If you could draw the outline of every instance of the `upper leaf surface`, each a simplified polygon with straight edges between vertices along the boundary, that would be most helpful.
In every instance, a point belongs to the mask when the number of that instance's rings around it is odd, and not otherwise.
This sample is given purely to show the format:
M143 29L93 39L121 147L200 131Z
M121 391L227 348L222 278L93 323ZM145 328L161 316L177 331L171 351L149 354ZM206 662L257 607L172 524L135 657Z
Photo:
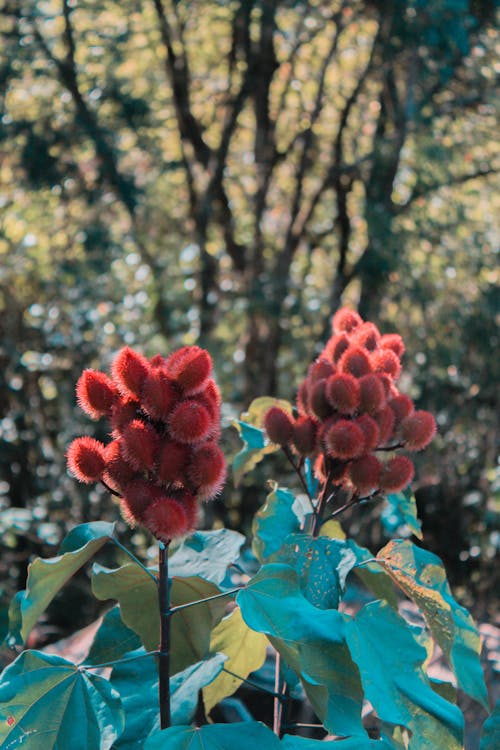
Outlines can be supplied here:
M174 727L152 734L145 743L144 750L235 750L253 750L257 747L263 750L280 750L281 743L269 728L258 722L245 722L241 723L207 725L197 728L187 726L183 727Z
M141 644L140 639L137 634L123 623L120 612L120 608L117 604L109 610L104 616L101 624L95 635L89 652L85 660L85 664L89 664L96 665L116 660L122 657L126 654L139 648Z
M298 532L305 518L306 510L300 498L295 498L294 494L288 489L279 487L275 483L273 489L267 497L264 506L256 513L253 523L253 550L260 562L273 561L285 540L290 534Z
M227 529L221 529L213 531L198 531L182 542L169 559L169 575L177 577L185 577L198 576L219 585L224 580L228 565L238 559L240 549L245 540L244 536L238 532Z
M480 750L498 750L500 742L500 698L496 704L490 716L486 720L483 726L480 745Z
M406 525L411 533L419 539L422 539L421 523L418 517L415 497L411 491L407 490L397 493L388 494L386 498L387 503L382 512L382 522L391 532L403 525Z

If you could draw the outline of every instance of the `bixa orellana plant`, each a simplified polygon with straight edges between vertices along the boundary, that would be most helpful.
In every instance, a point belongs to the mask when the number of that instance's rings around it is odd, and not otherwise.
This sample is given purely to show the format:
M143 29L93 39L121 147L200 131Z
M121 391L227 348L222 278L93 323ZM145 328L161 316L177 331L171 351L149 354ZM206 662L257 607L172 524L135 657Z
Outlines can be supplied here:
M457 750L462 747L463 717L456 701L459 689L488 709L488 700L479 658L480 640L470 614L453 599L440 559L405 538L393 540L375 554L345 536L339 521L351 507L380 502L417 538L422 538L414 500L408 488L415 470L407 452L422 450L436 434L433 416L419 409L397 388L404 346L398 334L384 335L349 309L342 309L333 317L333 335L299 387L296 406L273 398L258 398L236 424L244 445L232 463L236 483L268 454L281 451L296 477L295 490L275 484L253 523L254 574L244 570L250 556L239 557L244 538L231 530L194 531L199 506L219 491L225 475L225 460L218 446L220 403L208 353L194 346L148 360L126 347L113 362L111 376L85 370L77 386L78 401L90 417L110 420L111 440L106 446L89 437L77 438L68 449L69 470L83 482L102 482L118 499L124 520L148 529L159 541L158 567L145 567L117 538L113 524L98 522L77 526L66 537L56 558L31 562L26 588L11 603L8 645L21 650L31 629L66 581L109 543L116 547L119 567L107 568L94 561L91 576L93 593L100 601L111 601L82 664L43 652L26 649L4 670L0 684L0 748L96 750L192 750L319 749L320 740L309 738L312 730L294 715L297 695L308 702L329 742L342 750ZM213 723L213 709L245 682L272 695L274 710L265 722ZM498 706L485 723L480 750L494 750L500 718ZM448 663L454 684L435 679L428 669L435 647ZM261 668L268 654L274 654L275 678L269 685ZM420 611L421 620L406 621L409 598Z

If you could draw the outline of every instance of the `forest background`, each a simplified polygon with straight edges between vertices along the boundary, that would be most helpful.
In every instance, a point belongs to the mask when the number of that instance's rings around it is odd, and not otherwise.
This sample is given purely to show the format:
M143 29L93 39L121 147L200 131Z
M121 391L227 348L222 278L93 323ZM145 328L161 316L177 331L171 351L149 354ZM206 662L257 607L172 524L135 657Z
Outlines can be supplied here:
M117 507L104 490L79 487L66 473L65 452L72 438L85 432L103 438L75 406L74 386L83 368L107 369L116 350L127 343L149 355L195 342L211 350L224 400L225 446L230 457L240 446L231 422L259 394L290 398L329 334L330 315L342 304L354 306L386 332L399 331L409 350L402 389L438 418L439 436L418 463L415 490L427 548L442 556L457 596L480 621L493 621L498 570L500 479L498 459L499 343L500 305L498 251L500 207L496 83L500 69L496 2L485 0L280 1L276 0L4 0L0 15L0 572L3 604L25 583L26 567L33 554L50 556L69 526L86 521L118 518ZM248 532L253 514L263 500L275 456L235 488L230 480L222 497L206 511L206 527L224 525ZM53 605L37 639L54 638L97 616L77 577L72 585L76 607ZM362 542L379 547L400 524L399 518L364 508L345 517L346 528ZM138 531L129 538L138 555L147 556L150 538Z

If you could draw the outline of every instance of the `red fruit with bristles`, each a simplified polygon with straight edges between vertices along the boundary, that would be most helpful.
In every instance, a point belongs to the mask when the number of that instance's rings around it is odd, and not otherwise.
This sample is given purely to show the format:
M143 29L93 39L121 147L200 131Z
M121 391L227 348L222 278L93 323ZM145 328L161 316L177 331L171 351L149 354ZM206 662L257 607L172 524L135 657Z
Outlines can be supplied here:
M401 371L401 364L399 359L393 351L389 349L380 349L372 354L372 363L374 371L389 375L393 380L397 380Z
M121 393L128 396L139 398L145 380L151 369L150 362L142 355L127 346L119 351L112 364L112 375Z
M344 353L339 361L338 365L341 372L348 373L358 378L368 374L372 371L372 367L369 356L366 351L366 350L360 347L350 346Z
M349 471L350 480L360 495L366 495L379 487L379 483L382 466L379 460L372 454L367 454L355 460L350 464Z
M209 379L203 390L193 398L207 408L213 420L217 422L220 418L221 397L219 390L214 380Z
M332 360L333 363L337 363L350 345L350 340L346 333L340 333L331 337L327 343L324 350L327 357Z
M352 422L347 420L339 420L336 424L331 427L325 437L325 441L330 455L335 458L346 460L362 455L365 449L365 440L364 435L359 426Z
M414 405L412 400L405 394L397 394L399 395L391 399L388 403L388 405L394 413L395 417L395 426L399 425L403 420L414 412Z
M312 385L320 380L326 379L335 372L335 366L325 358L319 358L309 366L307 378Z
M389 399L393 397L398 394L397 388L393 383L392 379L387 375L383 373L377 373L377 377L378 377L384 389L386 399Z
M411 460L404 456L396 456L390 460L383 466L380 474L379 485L382 490L386 492L397 492L405 488L412 481L414 474L414 467Z
M374 450L379 445L380 439L380 430L378 425L374 418L371 417L367 414L363 414L355 420L355 424L362 430L365 440L365 450L368 451Z
M401 424L401 435L405 445L406 449L416 451L422 450L429 445L436 433L436 423L432 414L426 411L418 410L403 420Z
M395 422L394 413L390 407L386 406L373 417L378 425L380 432L379 443L380 447L386 444L393 433Z
M319 454L315 460L313 468L315 477L319 482L324 483L326 480L325 460L323 454Z
M144 479L137 479L128 483L124 488L124 494L120 502L121 511L124 518L129 525L134 526L137 522L141 522L148 508L161 497L161 490Z
M184 490L180 499L186 513L190 530L194 530L197 524L200 510L199 504L197 498L193 495L185 491Z
M160 444L160 439L158 434L152 425L145 423L139 419L135 419L126 427L123 433L123 441L122 445L123 455L127 462L137 470L152 470L157 462Z
M143 521L143 525L150 530L157 539L166 543L173 539L184 536L192 529L186 509L181 501L172 497L161 497L148 507L144 515Z
M112 436L118 438L122 435L128 424L138 417L138 413L140 408L140 403L135 399L129 397L125 397L119 399L113 404L110 423L112 428Z
M222 489L226 476L226 463L224 455L222 451L216 443L205 443L194 450L188 469L188 476L192 483L196 488L196 494L200 499L207 500L215 496Z
M176 389L165 373L161 368L157 367L150 372L146 378L143 385L141 395L141 404L142 408L152 419L165 421L173 408L179 399L179 395Z
M271 442L282 446L286 445L291 441L293 430L293 417L286 412L281 408L277 406L272 406L266 413L263 421L266 432Z
M369 374L359 378L360 394L360 398L361 410L369 414L375 414L385 406L386 398L383 385L379 377L374 374Z
M340 413L349 415L354 413L357 409L360 403L360 388L358 380L352 375L346 373L342 374L336 374L330 377L326 384L326 397L329 403Z
M300 456L310 456L315 452L317 444L317 430L318 426L316 421L310 417L306 416L301 416L296 421L293 427L293 432L292 441L295 448Z
M327 398L326 391L327 380L323 379L316 382L312 387L310 394L310 408L314 415L321 420L326 418L332 414L332 407Z
M193 444L198 443L206 439L212 433L216 426L207 408L200 403L192 399L188 399L180 402L173 410L170 415L168 420L168 424L171 436L177 442L188 444Z
M74 439L68 449L67 456L68 467L70 471L80 482L87 483L92 483L100 480L105 467L104 446L101 442L93 438L84 436Z
M335 314L332 319L332 329L334 333L344 332L350 333L363 323L362 319L357 312L354 311L347 308L340 308Z
M111 379L102 372L88 369L84 370L77 383L76 389L77 401L82 410L93 419L97 419L103 416L109 415L114 401L117 396L117 388Z
M381 337L379 342L379 346L384 349L388 349L393 351L397 356L400 360L403 355L405 351L405 346L402 337L398 334L386 334Z
M191 449L188 445L178 443L171 441L166 441L160 447L157 473L159 481L170 484L182 484L185 480L187 467L191 456Z
M369 351L375 351L379 345L380 339L381 338L379 330L373 323L365 322L356 328L353 334L352 340L355 345L366 348Z
M157 354L152 357L151 357L149 361L152 368L156 368L160 367L161 368L165 366L166 360L162 355L158 354Z
M166 370L168 374L176 383L182 391L184 395L192 395L202 390L209 379L212 368L212 361L210 355L206 350L196 346L191 346L181 349L182 355L175 356L176 353L167 359L166 366Z
M129 483L137 477L137 471L124 459L122 451L122 439L111 441L105 448L104 456L105 460L105 468L103 478L114 490L121 491Z
M309 380L304 380L300 385L298 389L296 402L299 415L304 416L308 415L309 411Z

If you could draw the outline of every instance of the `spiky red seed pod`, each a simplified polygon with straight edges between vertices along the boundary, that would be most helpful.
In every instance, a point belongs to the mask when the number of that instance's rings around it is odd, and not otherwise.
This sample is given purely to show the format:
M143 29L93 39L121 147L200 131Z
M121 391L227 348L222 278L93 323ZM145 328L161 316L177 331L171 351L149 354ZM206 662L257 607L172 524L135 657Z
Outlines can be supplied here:
M380 429L375 419L366 414L364 414L356 419L355 424L362 430L365 440L365 450L368 451L374 450L379 445L380 439Z
M194 400L202 404L209 412L213 420L216 421L220 420L220 413L221 401L222 401L218 387L213 379L209 379L206 385L202 391L194 396Z
M152 357L151 357L149 361L152 368L156 368L160 367L161 368L165 366L166 360L162 355L158 354L157 354Z
M330 455L334 458L345 460L355 458L362 455L365 450L365 440L363 432L354 422L346 420L339 420L328 432L325 437L325 441Z
M365 322L358 326L355 330L352 337L352 340L355 345L366 348L369 352L376 350L379 345L381 336L377 326L370 322Z
M307 378L310 383L314 384L320 380L326 379L335 372L335 366L324 357L320 357L309 366L308 371Z
M379 349L372 354L372 363L374 371L389 375L393 380L397 380L401 371L401 364L396 354L391 349Z
M328 401L332 407L342 414L351 415L356 411L360 403L360 389L358 381L354 376L346 373L342 374L336 374L332 376L327 380L325 393Z
M177 442L188 444L193 444L201 442L208 437L216 427L216 425L207 408L193 399L189 399L180 402L173 410L169 416L168 423L171 436Z
M349 471L350 479L357 491L361 495L365 495L378 488L382 466L377 457L372 454L367 454L355 460L350 464Z
M153 470L157 461L160 444L160 439L158 434L152 425L146 423L139 419L134 419L125 429L123 433L123 441L122 445L123 455L127 462L137 470Z
M337 413L335 413L324 420L319 422L318 425L317 439L318 447L325 452L329 451L328 450L326 441L326 437L331 427L343 418Z
M122 451L122 439L111 441L105 448L104 456L105 460L105 470L102 478L115 489L119 491L134 479L137 478L137 471L124 459Z
M163 370L157 367L148 374L143 385L141 395L141 405L143 410L153 419L166 421L168 415L175 405L179 400L179 396L178 392Z
M309 382L306 378L300 385L298 389L296 403L298 412L300 416L307 416L309 412Z
M414 405L412 400L406 394L399 394L388 402L388 406L393 410L395 417L395 426L399 425L403 420L414 412Z
M392 435L394 429L395 419L394 413L390 407L386 406L373 417L378 425L380 432L379 445L382 446L386 444Z
M123 432L130 422L137 418L141 404L135 399L128 397L124 397L119 399L113 404L110 423L112 428L112 437L119 438L123 433Z
M312 418L308 416L301 416L296 421L293 428L292 442L299 455L304 456L310 456L314 454L317 446L317 434L318 426L316 421Z
M194 530L197 524L200 510L198 499L193 495L183 490L182 496L179 501L181 502L186 512L187 517L190 530Z
M339 371L350 374L358 378L359 378L372 372L372 367L369 356L365 349L351 345L344 353L338 363Z
M432 414L426 411L418 410L403 420L401 424L401 435L407 449L414 451L418 451L423 449L429 445L436 433L436 423Z
M332 319L332 329L333 333L344 332L350 333L362 323L362 319L358 313L348 308L343 307L336 312Z
M397 356L400 360L403 355L405 351L405 346L402 337L398 334L385 334L380 338L379 346L384 349L388 349L393 351Z
M334 363L338 363L338 362L344 353L350 346L350 341L348 335L345 333L341 333L335 335L330 338L325 347L325 355Z
M186 471L191 454L191 449L189 445L168 441L160 446L157 474L160 481L169 484L180 484L185 481Z
M311 410L315 416L322 420L326 418L332 414L332 407L327 398L326 391L327 380L323 379L314 383L310 392L310 401L309 405Z
M96 419L110 414L113 403L117 395L117 388L111 379L102 372L87 369L84 370L77 383L76 389L77 401L80 407L91 418Z
M396 456L384 464L380 473L379 485L382 490L386 492L397 492L405 488L412 481L414 474L414 466L411 460L404 456Z
M272 406L266 413L263 421L266 432L271 442L282 446L286 445L291 441L293 430L293 417L278 406Z
M194 450L188 469L188 477L196 488L196 495L201 499L206 501L212 498L222 490L226 477L226 463L224 455L219 446L214 443L205 443Z
M360 398L361 410L369 414L375 414L385 406L386 398L383 385L379 377L374 374L369 374L359 378L360 394Z
M146 511L143 518L143 525L151 531L157 539L166 543L173 539L185 536L192 528L185 508L181 501L170 497L161 497L149 506Z
M147 376L151 369L150 363L144 356L127 346L126 346L119 351L114 360L111 367L113 378L119 389L122 394L136 398L140 398L142 387Z
M397 389L393 383L392 379L387 375L383 373L377 373L377 377L378 377L384 389L384 393L387 400L393 397L398 393Z
M105 467L104 446L100 441L90 437L85 436L74 439L67 450L67 461L69 470L80 482L87 483L92 483L100 480Z
M210 376L212 368L212 361L210 355L206 350L196 346L185 347L181 350L182 354L178 356L172 355L167 359L166 366L166 370L169 375L176 383L182 391L184 395L192 395L202 390Z
M315 477L319 482L324 483L327 477L326 476L324 454L320 453L315 460L313 468Z
M141 522L148 508L161 497L161 490L144 479L137 479L128 483L124 488L124 493L120 503L122 514L127 523L133 526L138 522Z

